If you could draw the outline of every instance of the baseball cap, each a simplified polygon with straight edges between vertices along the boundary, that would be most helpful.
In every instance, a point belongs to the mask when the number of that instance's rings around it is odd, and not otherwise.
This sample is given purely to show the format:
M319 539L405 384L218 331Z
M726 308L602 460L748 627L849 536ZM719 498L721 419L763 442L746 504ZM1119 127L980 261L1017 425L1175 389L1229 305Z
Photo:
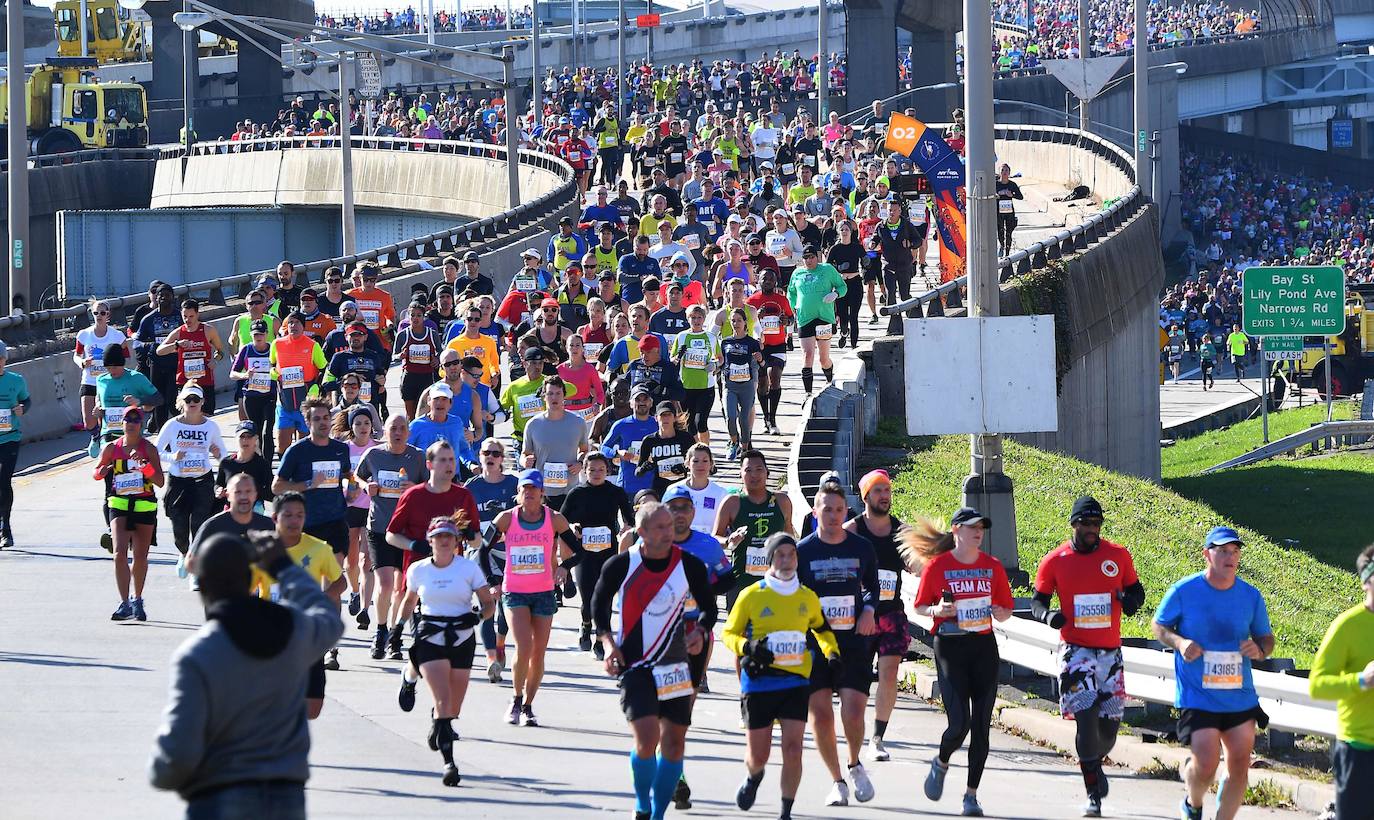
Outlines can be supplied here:
M467 251L462 258L462 261L466 262L473 261L480 261L480 257L478 253L474 251Z
M522 356L522 359L526 361L542 361L544 358L544 353L542 348L536 346L526 350Z
M1231 543L1244 544L1237 531L1231 527L1217 526L1211 529L1207 535L1204 544L1204 548L1210 548L1224 544Z
M347 326L346 331L346 335L350 335L356 332L366 334L368 331L366 324L360 321L354 321Z
M758 164L761 170L772 170L774 167L773 163L766 160Z
M557 299L552 297L545 297L540 303L541 309L550 307L557 308L559 307L559 303Z
M667 489L660 502L666 505L675 500L685 499L694 504L694 500L690 492L686 486L682 484L674 484Z
M652 349L656 350L660 349L661 345L659 338L652 334L647 334L639 340L638 345L640 350Z
M640 396L652 396L652 391L648 385L644 383L634 385L630 390L630 394L632 398L636 398Z
M430 387L430 395L431 399L438 397L442 397L451 400L453 399L453 392L450 386L445 382L439 382Z
M569 216L564 216L559 219L558 224L561 226L573 226L573 219Z
M614 270L606 269L599 272L598 277L598 281L616 281L617 275Z
M133 406L125 409L122 418L123 422L141 423L144 420L145 414L141 407Z
M263 275L258 280L257 287L270 287L274 289L277 289L279 285L278 281L274 276L268 275Z
M544 478L542 472L536 469L527 469L519 473L517 486L533 486L542 490L544 487Z
M318 292L313 288L305 288L300 295L300 299L318 299Z
M346 310L357 310L357 303L351 300L347 300L340 303L339 309L341 313Z
M123 345L111 345L106 347L102 355L102 364L107 367L114 366L123 366L127 360L127 355Z
M655 415L660 415L664 413L672 413L676 416L676 406L670 401L662 401L656 406Z
M738 214L731 214L727 219L727 224L732 223L742 223L743 221L742 217Z
M534 258L542 261L542 254L537 250L533 248L526 248L521 254L521 258Z
M235 430L238 435L248 434L253 435L257 435L258 433L255 423L250 420L244 420L237 423Z
M192 396L203 398L204 393L200 386L193 382L189 382L182 387L178 395L181 398Z
M991 525L991 520L972 507L962 507L955 512L951 519L951 525L966 525L981 521L984 529L990 529Z
M269 333L268 323L265 320L259 319L252 322L250 328L250 333Z

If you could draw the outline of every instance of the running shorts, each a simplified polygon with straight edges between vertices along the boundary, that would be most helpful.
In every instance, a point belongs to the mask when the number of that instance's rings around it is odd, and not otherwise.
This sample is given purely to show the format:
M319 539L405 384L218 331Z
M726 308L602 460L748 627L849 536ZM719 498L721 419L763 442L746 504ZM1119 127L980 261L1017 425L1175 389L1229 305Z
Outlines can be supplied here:
M762 349L762 354L764 358L764 362L766 366L781 366L785 365L788 351L787 343L772 345L765 345Z
M807 635L813 653L810 681L810 691L850 689L868 694L871 688L874 653L874 643L871 636L861 636L857 634L835 633L839 641L841 662L839 671L833 671L827 659L822 656L811 635Z
M275 425L277 430L296 429L305 434L309 433L308 425L299 409L292 410L278 404Z
M805 722L808 716L810 688L799 680L799 685L777 690L753 692L741 696L742 716L750 730L771 727L775 720L793 720Z
M897 608L876 617L877 632L874 637L877 655L881 657L903 657L910 645L910 636L908 632L908 620L902 608Z
M656 682L651 667L632 667L624 673L619 680L621 706L626 719L631 722L644 717L659 717L681 726L691 726L692 697L689 693L663 701L659 700Z
M1268 715L1257 705L1249 709L1232 712L1218 712L1187 708L1181 710L1177 725L1178 741L1185 746L1190 743L1192 733L1199 730L1214 729L1224 732L1241 725L1251 720L1255 720L1258 728L1263 729L1267 727L1269 720Z
M418 401L421 394L425 389L435 383L434 377L429 373L418 373L408 372L403 375L401 386L401 397L403 401Z
M84 397L96 397L97 395L96 385L86 385L84 384L80 386L79 396Z
M832 337L834 332L834 322L827 322L822 319L817 318L808 322L800 327L798 334L800 338L815 338L817 334L817 328L828 325L831 329Z
M1094 709L1100 717L1120 721L1124 711L1124 667L1121 649L1098 649L1064 643L1059 646L1060 673L1059 680L1061 713L1066 720L1082 713L1091 714Z
M451 669L472 669L476 643L475 632L465 640L451 647L433 643L427 640L416 640L412 642L409 652L410 661L418 670L421 665L436 660L448 660Z
M348 524L346 520L334 520L336 521L321 522L305 528L305 533L330 545L332 551L337 555L345 555L348 551L349 539Z
M386 533L369 530L367 534L368 551L373 568L389 567L400 570L403 560L403 551L391 545L386 542Z

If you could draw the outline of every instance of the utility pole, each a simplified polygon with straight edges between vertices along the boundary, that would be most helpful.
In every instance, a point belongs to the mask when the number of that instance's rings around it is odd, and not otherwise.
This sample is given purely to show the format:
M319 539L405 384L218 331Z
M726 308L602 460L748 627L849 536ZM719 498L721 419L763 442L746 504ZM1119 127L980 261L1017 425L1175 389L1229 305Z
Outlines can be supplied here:
M1150 155L1149 88L1148 80L1149 68L1149 37L1147 17L1147 0L1134 0L1134 23L1135 27L1133 64L1134 74L1134 118L1136 133L1134 152L1137 183L1146 197L1154 197L1152 160Z
M7 91L10 119L8 131L8 168L7 183L9 199L8 224L10 244L8 259L10 311L28 311L29 271L26 262L28 252L29 214L27 122L25 116L13 113L26 111L26 76L24 62L24 4L18 0L11 0L7 5Z
M540 47L541 49L539 22L539 0L533 0L531 8L531 54L532 76L532 103L533 121L531 125L532 134L542 123L542 103L541 99L542 79L540 68Z
M341 206L342 228L342 252L344 256L353 256L356 252L356 228L353 183L353 170L351 150L351 130L352 110L349 101L349 87L348 72L351 66L349 52L338 52L340 113L339 122L341 153L341 173L342 193Z
M828 116L828 30L829 26L828 13L828 0L820 0L818 8L818 44L816 77L817 97L817 125L822 128L825 124Z
M79 35L81 39L81 49L80 56L85 57L89 57L88 26L88 17L89 13L88 4L88 0L81 0L79 9L80 21Z
M1079 40L1079 60L1087 60L1091 55L1090 30L1090 9L1089 0L1079 0L1078 4ZM1083 98L1080 102L1080 129L1088 133L1090 124L1089 113L1089 101Z
M517 89L515 75L515 61L514 46L506 45L502 49L503 71L503 93L507 101L506 111L505 144L507 155L508 193L508 207L513 208L521 203L518 154L520 130L512 100Z
M967 280L969 287L969 312L972 317L998 317L1000 294L998 283L994 165L995 161L991 11L988 0L963 0L965 43L966 174L968 226ZM964 503L978 509L993 522L985 547L1009 569L1018 567L1015 531L1015 515L1011 481L1004 473L1001 435L994 433L971 435L971 473L963 484Z
M647 30L647 34L646 59L649 65L652 66L653 60L653 40L655 28L651 26ZM653 15L653 0L646 0L646 14Z
M626 64L625 41L627 30L627 23L625 5L625 0L618 0L617 7L619 33L617 37L617 75L615 83L615 91L617 98L617 121L623 127L625 122L626 86Z
M198 35L195 30L183 31L183 137L184 157L189 160L194 140L193 112L198 69ZM188 12L192 11L189 3L183 2L183 11Z

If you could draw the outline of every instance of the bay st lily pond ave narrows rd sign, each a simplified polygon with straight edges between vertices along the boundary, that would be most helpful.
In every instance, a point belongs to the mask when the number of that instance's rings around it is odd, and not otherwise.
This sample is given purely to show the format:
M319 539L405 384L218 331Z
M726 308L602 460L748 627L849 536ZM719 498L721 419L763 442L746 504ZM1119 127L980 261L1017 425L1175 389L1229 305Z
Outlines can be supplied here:
M1343 269L1336 267L1273 266L1247 268L1242 275L1243 297L1242 329L1250 336L1338 336L1345 328L1344 298L1345 294L1345 281Z

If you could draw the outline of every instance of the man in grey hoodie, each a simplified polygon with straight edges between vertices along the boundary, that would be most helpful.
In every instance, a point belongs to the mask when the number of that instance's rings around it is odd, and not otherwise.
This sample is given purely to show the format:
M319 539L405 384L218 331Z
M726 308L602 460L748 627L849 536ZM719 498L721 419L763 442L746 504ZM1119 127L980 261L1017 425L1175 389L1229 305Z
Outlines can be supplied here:
M208 622L175 652L169 698L148 768L153 787L177 791L187 802L187 818L304 818L309 746L305 697L308 671L340 638L344 628L336 605L306 573L292 562L279 538L265 537L251 545L234 535L218 534L199 546L195 567ZM251 563L276 578L283 595L280 604L250 596Z

